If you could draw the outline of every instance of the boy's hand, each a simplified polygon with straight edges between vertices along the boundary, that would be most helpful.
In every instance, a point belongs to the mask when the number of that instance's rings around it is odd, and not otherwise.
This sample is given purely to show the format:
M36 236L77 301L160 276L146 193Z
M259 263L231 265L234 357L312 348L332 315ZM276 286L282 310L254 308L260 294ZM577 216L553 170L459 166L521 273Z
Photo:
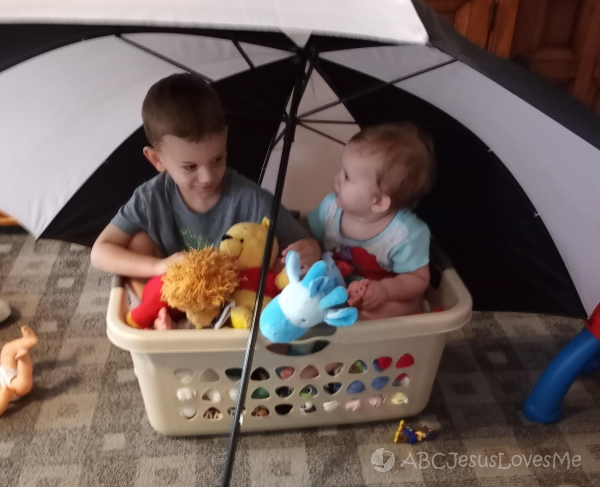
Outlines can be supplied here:
M370 310L374 309L378 307L384 303L389 300L389 292L386 286L382 282L378 281L369 281L366 290L362 299L362 309L366 310Z
M292 250L298 252L300 259L301 271L304 273L315 263L321 258L321 248L317 241L311 238L307 238L294 243L287 247L282 253L283 258L281 262L285 264L285 258L288 252Z
M171 264L182 261L184 257L184 252L178 252L168 257L163 259L159 259L156 264L155 271L155 276L161 276L166 274L168 268Z

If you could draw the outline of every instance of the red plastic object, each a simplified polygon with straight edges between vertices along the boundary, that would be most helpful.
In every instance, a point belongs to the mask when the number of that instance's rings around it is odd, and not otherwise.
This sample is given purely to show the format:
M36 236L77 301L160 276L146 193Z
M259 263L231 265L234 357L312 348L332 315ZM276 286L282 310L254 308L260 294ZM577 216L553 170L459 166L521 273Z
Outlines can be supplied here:
M589 332L593 334L600 341L600 302L588 320L584 321Z
M405 354L398 360L396 364L396 368L403 368L411 366L414 364L414 358L409 353Z

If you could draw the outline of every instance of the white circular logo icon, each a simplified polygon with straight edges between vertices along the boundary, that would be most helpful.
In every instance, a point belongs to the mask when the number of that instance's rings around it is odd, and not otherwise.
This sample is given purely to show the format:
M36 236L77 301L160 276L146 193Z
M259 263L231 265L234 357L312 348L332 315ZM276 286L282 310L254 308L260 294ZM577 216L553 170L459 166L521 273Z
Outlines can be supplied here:
M380 448L373 453L371 457L371 462L375 469L379 472L387 472L393 468L395 463L395 457L393 453L384 450L384 448Z

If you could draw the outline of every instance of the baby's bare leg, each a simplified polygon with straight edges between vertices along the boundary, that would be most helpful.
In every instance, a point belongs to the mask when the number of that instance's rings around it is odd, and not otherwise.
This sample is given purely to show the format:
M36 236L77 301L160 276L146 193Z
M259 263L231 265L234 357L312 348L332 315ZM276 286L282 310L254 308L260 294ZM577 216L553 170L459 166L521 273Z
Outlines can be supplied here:
M5 389L0 390L0 415L2 415L7 408L13 396L13 392L12 389L8 388L3 388Z
M31 391L33 384L33 365L30 357L26 349L22 349L18 359L16 368L17 370L17 376L10 382L10 388L13 389L18 396L23 396Z
M27 326L21 326L22 338L17 339L6 343L3 347L0 353L0 365L12 368L17 370L17 355L21 350L29 351L38 344L39 339L33 330Z
M134 236L128 246L128 249L138 254L160 258L164 257L146 232L140 232ZM142 293L148 279L128 278L127 283L139 299L141 299Z
M358 320L361 321L373 320L412 315L422 312L422 308L421 299L416 299L407 302L389 301L385 303L377 308L369 310L360 310Z

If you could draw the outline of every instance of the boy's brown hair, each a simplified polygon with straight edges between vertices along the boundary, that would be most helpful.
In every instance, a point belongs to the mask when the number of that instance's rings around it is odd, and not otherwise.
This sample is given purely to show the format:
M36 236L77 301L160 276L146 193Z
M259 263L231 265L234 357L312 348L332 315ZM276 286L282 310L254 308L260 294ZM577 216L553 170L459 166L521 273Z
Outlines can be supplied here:
M350 139L349 143L359 144L359 150L367 156L374 156L378 163L376 178L377 185L380 191L391 198L391 206L396 209L414 208L422 197L430 191L434 178L434 151L431 137L420 130L413 123L400 123L396 124L386 124L364 128Z
M221 133L227 126L224 112L217 94L211 86L198 76L190 74L174 74L158 81L151 87L147 93L142 106L142 116L144 129L149 143L156 149L160 144L164 136L170 135L185 139L191 142L198 142L208 137Z

